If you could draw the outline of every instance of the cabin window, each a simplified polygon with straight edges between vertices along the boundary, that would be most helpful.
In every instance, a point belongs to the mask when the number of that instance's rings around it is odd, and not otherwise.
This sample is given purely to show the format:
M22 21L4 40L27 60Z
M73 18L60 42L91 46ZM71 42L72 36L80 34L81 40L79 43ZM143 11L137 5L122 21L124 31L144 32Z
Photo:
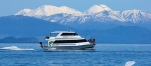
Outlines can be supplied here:
M59 33L51 33L50 36L52 37L56 37Z
M87 40L83 39L81 40L57 40L53 43L76 43L83 42L87 42Z
M74 36L79 34L73 33L62 33L61 36Z

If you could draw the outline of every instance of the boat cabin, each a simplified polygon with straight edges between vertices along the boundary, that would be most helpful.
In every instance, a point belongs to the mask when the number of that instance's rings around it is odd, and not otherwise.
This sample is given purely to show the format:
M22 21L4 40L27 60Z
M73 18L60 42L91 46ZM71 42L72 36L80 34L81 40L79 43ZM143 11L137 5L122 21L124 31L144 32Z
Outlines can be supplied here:
M60 38L65 39L75 39L80 38L84 39L76 33L71 31L54 31L56 32L51 32L50 35L50 37L47 36L45 39L45 40L49 40L52 39L50 40L57 39L62 39Z

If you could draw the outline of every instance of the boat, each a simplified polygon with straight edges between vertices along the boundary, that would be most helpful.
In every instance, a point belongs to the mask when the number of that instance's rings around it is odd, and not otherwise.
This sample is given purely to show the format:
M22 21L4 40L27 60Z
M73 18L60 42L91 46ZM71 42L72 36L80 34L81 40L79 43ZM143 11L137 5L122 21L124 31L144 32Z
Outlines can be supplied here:
M42 48L45 50L82 50L89 49L93 49L96 44L95 39L93 38L88 39L90 40L86 40L86 38L82 38L81 36L76 33L72 31L53 31L55 32L51 32L50 35L51 36L47 36L46 35L45 40L49 42L46 44L42 44L44 43L40 42L41 49Z

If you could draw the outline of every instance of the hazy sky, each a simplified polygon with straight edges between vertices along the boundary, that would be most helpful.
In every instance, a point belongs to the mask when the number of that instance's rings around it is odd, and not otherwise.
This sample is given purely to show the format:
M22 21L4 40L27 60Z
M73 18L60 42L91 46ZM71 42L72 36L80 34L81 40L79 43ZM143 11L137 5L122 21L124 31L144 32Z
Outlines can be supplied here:
M23 9L26 8L34 9L43 5L52 5L60 7L61 6L67 6L71 8L73 8L82 12L86 11L88 9L92 6L96 4L102 4L106 5L113 10L123 11L126 10L130 10L134 9L143 10L151 12L151 0L0 0L0 16L5 16L12 15L18 12L18 11Z

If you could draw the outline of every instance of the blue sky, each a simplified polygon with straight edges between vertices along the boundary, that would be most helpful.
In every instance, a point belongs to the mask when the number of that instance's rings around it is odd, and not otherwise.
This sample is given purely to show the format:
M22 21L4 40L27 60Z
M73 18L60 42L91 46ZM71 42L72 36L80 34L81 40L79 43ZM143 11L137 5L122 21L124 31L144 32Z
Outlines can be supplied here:
M73 8L82 12L83 12L88 9L95 4L102 4L106 5L112 9L112 10L116 10L120 11L129 10L135 9L148 11L151 12L151 0L0 0L0 16L5 16L12 15L18 12L18 11L23 9L26 8L34 9L43 5L47 5L62 6L67 6L71 8Z

